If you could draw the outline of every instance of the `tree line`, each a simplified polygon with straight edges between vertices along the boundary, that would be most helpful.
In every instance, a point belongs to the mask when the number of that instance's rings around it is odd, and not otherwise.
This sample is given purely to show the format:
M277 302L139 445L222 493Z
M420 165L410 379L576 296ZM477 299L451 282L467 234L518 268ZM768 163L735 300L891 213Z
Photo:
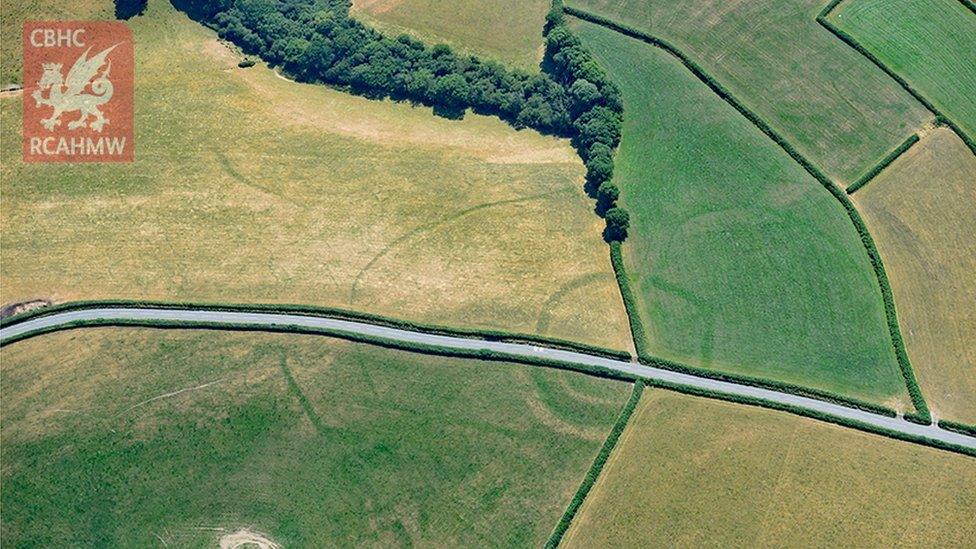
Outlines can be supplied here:
M630 219L626 211L616 205L620 190L613 184L613 152L619 144L623 110L620 92L564 22L561 3L556 1L547 17L545 29L546 49L540 74L510 69L496 62L456 53L446 44L429 46L407 35L390 38L350 17L347 0L174 0L174 4L195 19L213 27L221 37L238 45L245 53L258 55L271 65L281 67L295 80L328 84L371 98L405 100L433 107L436 114L451 118L462 118L466 110L499 117L517 129L531 128L544 133L569 138L587 167L585 191L596 200L596 211L606 219L605 239L611 242L625 240Z

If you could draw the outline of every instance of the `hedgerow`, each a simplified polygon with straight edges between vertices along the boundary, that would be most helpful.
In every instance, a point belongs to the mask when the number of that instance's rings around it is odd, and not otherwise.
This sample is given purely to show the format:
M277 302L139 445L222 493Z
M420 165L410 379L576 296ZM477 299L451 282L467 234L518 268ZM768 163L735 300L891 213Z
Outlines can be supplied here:
M883 158L880 162L846 189L847 194L851 195L869 182L891 164L895 160L912 146L920 140L917 134L913 134L900 145Z
M612 176L612 151L619 143L623 109L618 90L562 20L562 6L557 2L547 18L545 33L546 51L540 74L508 69L498 63L456 53L443 43L431 47L405 34L392 39L350 17L347 1L295 0L174 0L178 8L216 30L220 37L237 44L245 53L258 55L273 66L278 66L297 81L323 83L372 98L393 98L431 106L438 115L460 119L470 107L476 113L496 116L517 128L529 127L544 133L570 138L587 168L587 188L597 189ZM618 212L608 218L604 238L609 241L626 239L628 217ZM606 196L598 212L611 212L616 204L606 204Z
M976 437L976 426L961 423L947 420L938 420L938 426L943 429L961 434L967 435L972 437Z
M632 336L638 356L645 352L649 344L640 315L636 296L632 289L626 272L620 243L612 242L610 246L610 254L611 262L627 315Z
M570 503L545 544L545 549L555 549L559 544L593 485L594 485L634 411L639 401L645 385L644 381L636 381L631 396L622 409L612 429Z
M797 150L768 124L680 50L668 42L631 27L624 25L602 16L567 6L563 11L570 15L611 29L660 48L671 54L719 96L749 120L786 152L839 201L846 211L866 250L881 290L888 328L900 370L919 418L930 424L930 413L922 395L907 355L898 325L892 293L881 257L863 220L846 193L836 185L818 168Z

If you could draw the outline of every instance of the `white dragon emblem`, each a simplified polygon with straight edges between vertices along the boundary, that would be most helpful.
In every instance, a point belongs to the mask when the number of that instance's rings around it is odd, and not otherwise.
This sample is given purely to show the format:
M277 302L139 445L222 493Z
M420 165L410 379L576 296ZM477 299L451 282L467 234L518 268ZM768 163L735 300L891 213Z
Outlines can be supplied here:
M109 121L97 107L106 103L112 98L114 87L108 78L111 65L110 61L102 73L97 75L99 69L105 62L108 55L119 44L116 44L88 59L89 48L79 57L69 71L66 80L62 74L62 64L54 63L44 63L42 76L38 82L38 89L33 92L32 96L38 106L47 105L53 108L52 116L41 120L42 125L49 131L60 125L62 114L80 110L80 118L68 123L68 130L88 126L99 133ZM89 84L92 93L83 93ZM43 90L49 90L46 98L41 95ZM94 120L89 125L88 116L93 116Z

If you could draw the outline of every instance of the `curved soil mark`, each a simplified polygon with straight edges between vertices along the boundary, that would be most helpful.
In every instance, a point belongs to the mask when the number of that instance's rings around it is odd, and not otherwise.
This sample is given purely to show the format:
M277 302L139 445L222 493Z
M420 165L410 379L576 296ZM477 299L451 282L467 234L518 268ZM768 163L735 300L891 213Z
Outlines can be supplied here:
M353 304L357 298L357 291L364 275L382 258L406 241L423 233L432 231L466 216L481 210L497 206L517 203L541 199L563 192L571 191L572 189L568 187L552 191L529 196L479 204L443 218L437 221L418 227L407 232L398 237L381 250L357 273L350 292L349 304Z
M233 533L221 536L219 543L220 549L241 549L246 548L269 549L281 549L280 545L262 534L244 528Z
M590 273L571 280L563 285L552 294L543 305L539 317L536 327L536 333L545 334L551 321L552 309L564 298L569 294L588 285L598 281L605 276L603 273Z
M255 182L250 178L238 172L222 150L215 149L214 153L225 172L235 180L246 186L250 187L273 197L287 202L297 207L304 209L304 205L292 199L285 195L274 192L270 189Z

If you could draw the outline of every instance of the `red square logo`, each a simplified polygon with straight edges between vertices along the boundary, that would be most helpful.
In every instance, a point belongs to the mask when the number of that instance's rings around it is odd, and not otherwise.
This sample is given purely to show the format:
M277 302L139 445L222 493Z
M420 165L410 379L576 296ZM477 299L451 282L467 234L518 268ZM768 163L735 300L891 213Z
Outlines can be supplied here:
M131 30L126 24L118 21L36 21L24 23L23 30L23 153L25 162L131 162L134 154L133 107L134 85L134 48Z

